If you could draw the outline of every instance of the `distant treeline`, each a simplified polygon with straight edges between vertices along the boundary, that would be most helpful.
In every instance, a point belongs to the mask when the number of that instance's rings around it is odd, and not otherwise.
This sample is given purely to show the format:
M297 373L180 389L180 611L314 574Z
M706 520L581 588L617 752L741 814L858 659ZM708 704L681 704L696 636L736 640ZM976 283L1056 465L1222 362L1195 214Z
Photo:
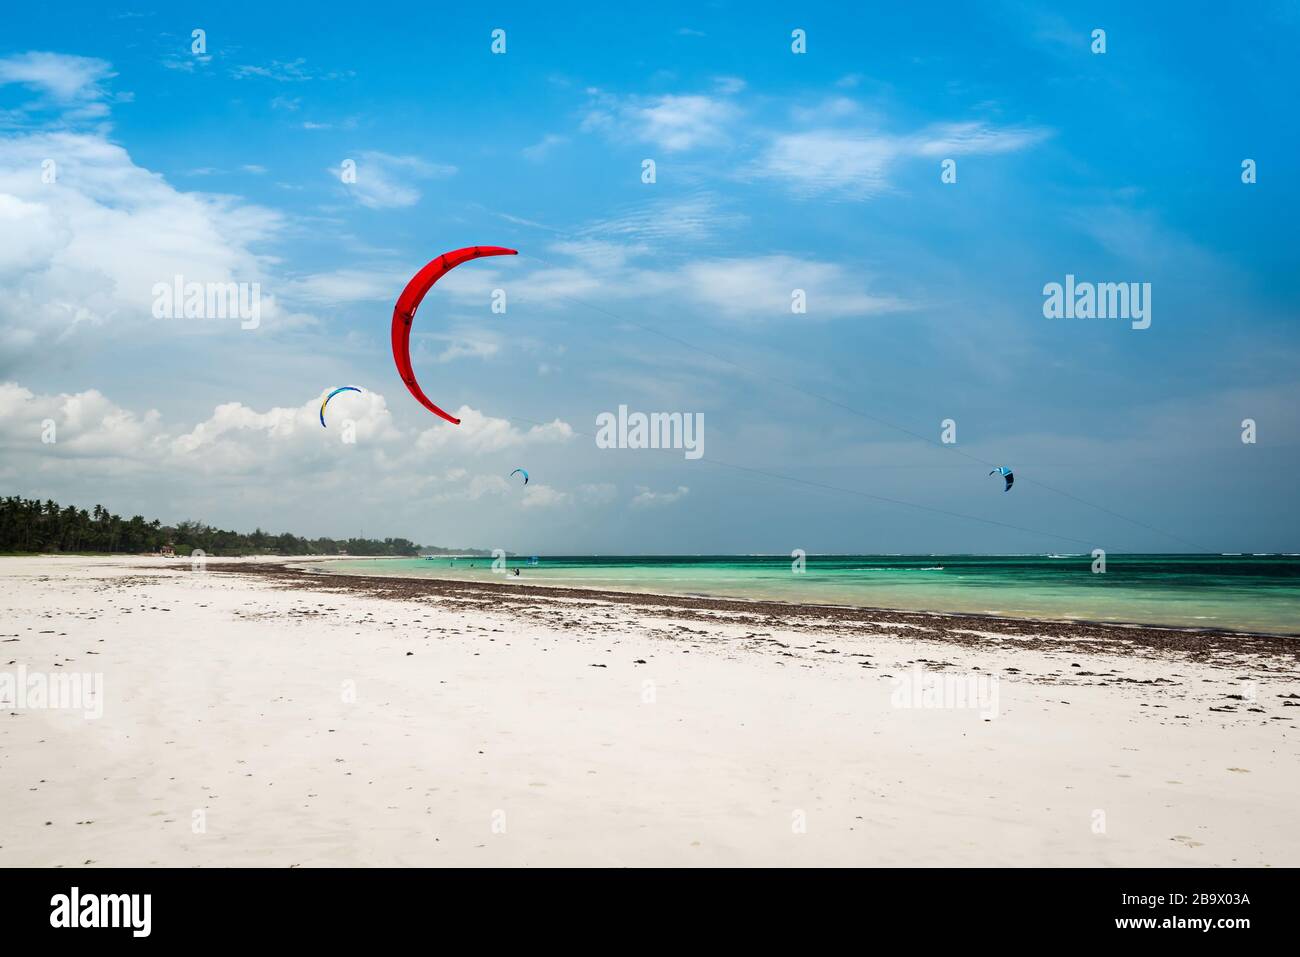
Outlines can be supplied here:
M84 552L129 553L156 552L169 545L179 555L189 555L197 548L209 555L226 556L261 554L338 554L341 550L351 555L384 556L416 556L423 551L443 555L451 550L432 548L426 549L404 538L334 540L329 538L307 539L287 533L271 534L258 529L249 534L217 529L197 521L182 521L171 527L138 515L126 520L97 504L91 512L71 506L62 508L53 500L43 502L10 496L0 500L0 552Z

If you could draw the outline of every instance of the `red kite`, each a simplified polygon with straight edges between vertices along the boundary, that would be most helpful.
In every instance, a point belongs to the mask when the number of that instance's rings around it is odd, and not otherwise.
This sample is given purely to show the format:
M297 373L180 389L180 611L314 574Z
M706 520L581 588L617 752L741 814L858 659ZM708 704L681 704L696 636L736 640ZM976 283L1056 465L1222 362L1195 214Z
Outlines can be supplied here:
M415 313L425 295L444 274L466 261L482 257L504 255L518 255L516 250L502 247L488 246L474 246L447 252L425 265L408 283L398 299L394 308L391 332L393 355L400 377L410 392L423 406L449 422L459 425L461 421L437 406L426 396L415 377L410 357L410 335Z

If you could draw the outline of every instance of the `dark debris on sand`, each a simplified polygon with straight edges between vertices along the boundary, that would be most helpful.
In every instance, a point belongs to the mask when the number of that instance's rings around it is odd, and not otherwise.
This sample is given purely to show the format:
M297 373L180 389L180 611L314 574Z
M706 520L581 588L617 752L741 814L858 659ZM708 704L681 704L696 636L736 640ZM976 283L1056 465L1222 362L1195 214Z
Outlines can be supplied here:
M1300 638L1202 629L1161 628L1113 623L1024 619L704 597L659 595L535 585L517 586L480 581L352 575L313 570L286 563L207 563L207 571L252 576L285 588L352 592L392 600L411 600L541 618L553 624L578 602L583 609L594 610L596 605L623 605L649 616L740 625L880 636L883 630L897 638L978 647L991 646L1122 655L1179 654L1198 661L1239 665L1240 655L1258 656L1253 664L1261 671L1277 670L1290 672L1300 661ZM997 632L999 641L962 631Z

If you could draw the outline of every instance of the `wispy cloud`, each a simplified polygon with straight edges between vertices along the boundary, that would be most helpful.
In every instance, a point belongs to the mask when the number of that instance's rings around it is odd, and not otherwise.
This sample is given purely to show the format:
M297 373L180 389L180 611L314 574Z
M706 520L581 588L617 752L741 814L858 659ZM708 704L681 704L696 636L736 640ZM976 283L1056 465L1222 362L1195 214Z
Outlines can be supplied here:
M355 267L307 275L282 283L279 288L296 301L319 305L336 306L348 303L388 301L395 299L395 290L400 290L410 277L392 269L377 267Z
M906 145L915 155L928 157L970 155L991 155L1019 151L1033 146L1045 140L1049 134L1048 130L1035 128L994 128L978 122L937 124L906 140Z
M342 70L319 70L309 69L305 58L299 57L289 61L274 60L266 64L241 64L230 69L230 76L237 80L264 79L279 83L299 83L314 80L328 81L349 79L355 76L355 71L350 69Z
M109 114L108 93L104 83L116 75L108 62L97 58L48 52L30 51L0 59L0 85L18 84L41 95L41 99L28 104L23 109L28 111L55 109L68 121L100 119Z
M680 484L674 491L656 492L645 486L637 486L637 494L632 498L630 505L635 508L663 507L674 504L686 497L689 493L689 487Z
M500 351L501 345L500 337L492 331L468 327L464 327L447 334L437 333L433 338L446 342L446 347L437 355L436 360L440 363L446 363L465 358L485 359L493 357Z
M600 132L615 137L628 137L651 144L669 153L679 152L726 143L729 138L729 128L740 116L739 108L723 96L699 94L671 94L652 97L621 97L592 90L594 102L585 115L582 124L582 130Z
M911 159L1007 153L1025 149L1047 138L1048 131L1040 129L997 129L979 122L937 124L912 134L902 135L848 129L822 129L776 134L748 170L749 176L781 182L794 194L807 196L829 192L853 199L867 199L890 188L890 175L899 164Z
M597 505L606 505L612 503L617 495L617 487L612 483L587 483L579 486L577 490L578 497L585 502Z
M419 157L410 155L393 155L375 151L361 152L355 163L355 182L348 182L342 167L329 168L328 172L343 183L347 191L362 205L373 209L409 207L420 201L421 193L413 182L435 178L444 178L454 175L457 171L453 165L431 163Z
M535 161L542 161L557 147L567 142L567 137L556 134L546 134L541 140L530 146L526 147L521 151L525 158Z
M19 83L46 93L61 102L102 98L105 94L101 85L103 81L116 75L108 62L95 58L47 52L28 52L0 59L0 83Z
M749 219L742 214L726 209L717 197L709 193L700 193L683 198L664 200L644 204L581 228L578 233L583 237L628 240L639 242L701 242L719 233L743 228Z
M169 54L162 59L161 64L164 68L185 73L194 73L200 68L212 62L213 56L206 54Z
M861 317L911 309L915 306L901 296L871 291L872 274L831 261L790 255L699 257L667 266L658 256L647 257L648 246L590 238L550 243L546 250L561 260L511 279L511 288L522 301L548 308L570 308L573 302L600 300L602 309L623 310L622 302L634 304L638 315L651 303L672 303L675 309L726 322L797 320L801 322ZM794 290L803 290L807 312L797 314L792 308Z
M522 503L523 508L553 508L571 504L572 500L571 494L543 484L530 483L524 491Z
M710 311L730 320L788 317L792 314L792 294L797 288L805 293L807 312L800 317L810 319L834 319L899 311L907 307L902 300L889 296L873 295L864 288L861 275L853 274L838 264L803 260L793 256L774 256L699 261L687 264L681 272L683 291Z
M269 79L279 82L302 82L312 79L312 74L306 69L304 57L285 62L274 60L269 65L240 65L233 68L230 73L235 79L260 78Z

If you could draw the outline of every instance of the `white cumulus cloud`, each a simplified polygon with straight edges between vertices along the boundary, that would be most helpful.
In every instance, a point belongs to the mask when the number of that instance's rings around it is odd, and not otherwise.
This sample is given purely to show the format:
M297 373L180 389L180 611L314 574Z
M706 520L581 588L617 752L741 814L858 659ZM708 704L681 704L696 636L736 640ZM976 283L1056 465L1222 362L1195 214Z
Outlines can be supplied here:
M0 137L0 277L6 292L0 299L0 364L11 364L39 342L72 335L78 326L153 322L154 287L180 276L188 283L259 283L262 322L267 325L288 317L275 298L269 260L257 247L277 236L284 222L276 212L229 197L177 190L162 177L135 164L124 149L99 135L69 132L42 132Z

